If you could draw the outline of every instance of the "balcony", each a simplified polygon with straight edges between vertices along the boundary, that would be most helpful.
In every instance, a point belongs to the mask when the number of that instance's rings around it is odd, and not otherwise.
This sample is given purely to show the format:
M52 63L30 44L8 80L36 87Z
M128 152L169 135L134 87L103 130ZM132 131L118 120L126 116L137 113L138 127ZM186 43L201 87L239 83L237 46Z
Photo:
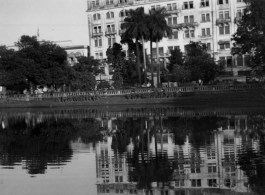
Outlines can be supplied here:
M105 33L105 36L109 36L114 35L116 34L116 30L114 29L109 29L111 30L107 30Z
M92 37L98 37L103 35L103 33L101 32L93 32L92 35Z
M216 25L222 25L227 24L231 22L231 18L227 18L223 19L217 19L216 21Z
M201 39L208 39L212 37L212 35L199 35L198 37Z
M168 8L167 11L168 14L174 14L178 15L179 14L181 10L180 9L176 9Z
M172 27L172 29L177 29L190 28L194 28L198 26L198 23L196 22L191 22L193 23L188 23L174 24L170 24L168 25Z
M242 20L242 17L235 17L234 22L235 24L236 22L236 24Z
M121 29L120 31L119 29L119 35L122 35L126 30L125 29Z
M97 10L101 8L100 7L99 5L95 5L90 2L88 2L88 7L87 11Z
M103 7L106 8L114 8L115 4L113 3L109 4L107 4Z

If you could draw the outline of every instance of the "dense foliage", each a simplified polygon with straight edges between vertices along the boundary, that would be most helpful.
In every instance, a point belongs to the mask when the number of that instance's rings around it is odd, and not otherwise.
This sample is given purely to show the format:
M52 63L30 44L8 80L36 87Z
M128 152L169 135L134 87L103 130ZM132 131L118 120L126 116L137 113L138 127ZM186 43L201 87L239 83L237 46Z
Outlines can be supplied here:
M200 42L190 42L186 47L186 55L184 56L182 52L177 48L171 51L171 55L169 59L169 64L168 68L170 72L163 75L164 80L169 81L179 82L184 83L182 82L198 81L199 79L206 83L213 80L220 74L223 72L224 68L221 64L216 64L216 63L211 55L207 53L207 49L206 45Z
M52 42L38 41L36 36L31 37L24 34L16 44L18 51L15 51L4 46L0 46L0 85L5 86L9 89L22 92L26 88L36 88L36 86L48 86L57 89L65 85L72 85L73 88L83 90L94 89L96 83L95 80L95 75L99 72L98 68L99 62L90 57L79 57L77 64L72 67L67 64L67 54L65 50Z
M259 69L264 70L265 68L264 64L265 60L265 35L264 37L265 31L265 15L264 11L265 7L265 0L244 0L244 2L248 4L244 11L242 18L238 18L237 22L238 28L232 39L235 41L234 53L239 55L246 54L250 55L250 60L248 65L255 69Z

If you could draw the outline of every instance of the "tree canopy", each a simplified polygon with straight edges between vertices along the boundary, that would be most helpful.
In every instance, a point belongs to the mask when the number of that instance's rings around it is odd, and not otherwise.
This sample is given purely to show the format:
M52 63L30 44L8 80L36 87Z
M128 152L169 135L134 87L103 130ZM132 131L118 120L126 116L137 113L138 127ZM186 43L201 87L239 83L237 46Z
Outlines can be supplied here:
M208 82L215 79L224 69L224 67L216 63L211 55L207 53L207 49L206 45L200 42L190 42L186 47L186 53L185 58L182 52L177 48L171 52L171 57L169 58L170 62L168 67L171 74L170 80L180 82L198 81L200 79L204 81L204 82Z
M61 47L51 42L45 41L38 41L36 37L32 36L23 35L15 45L18 47L18 51L11 50L4 46L0 46L0 57L1 55L0 64L0 85L5 86L9 89L17 91L22 91L27 88L38 86L44 86L59 88L65 84L75 86L75 88L87 90L95 87L95 77L99 72L99 61L91 57L78 57L78 63L72 67L69 66L67 62L67 52Z
M250 65L253 69L260 68L264 69L265 55L265 15L264 11L265 7L265 0L243 0L247 5L244 11L242 18L238 18L237 23L238 27L236 32L233 36L232 40L235 41L234 54L250 54L250 62L249 67Z

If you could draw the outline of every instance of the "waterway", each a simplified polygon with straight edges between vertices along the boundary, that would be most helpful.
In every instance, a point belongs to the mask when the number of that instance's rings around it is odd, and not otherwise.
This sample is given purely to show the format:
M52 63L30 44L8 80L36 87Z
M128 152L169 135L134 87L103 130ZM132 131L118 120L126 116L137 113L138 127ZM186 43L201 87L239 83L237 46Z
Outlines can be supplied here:
M105 194L174 195L211 195L223 194L227 195L258 194L265 194L265 108L215 108L199 109L188 107L183 108L168 105L157 107L80 108L72 108L37 110L10 110L0 111L0 195L18 195L22 194L31 195L95 195Z

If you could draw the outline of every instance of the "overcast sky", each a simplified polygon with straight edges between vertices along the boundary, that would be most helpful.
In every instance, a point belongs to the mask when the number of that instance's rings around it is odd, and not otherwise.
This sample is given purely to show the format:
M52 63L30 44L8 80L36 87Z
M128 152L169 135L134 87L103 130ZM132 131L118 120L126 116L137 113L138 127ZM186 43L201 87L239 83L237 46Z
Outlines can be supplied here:
M0 45L5 45L9 46L14 45L14 42L18 40L22 35L28 35L32 36L37 34L39 28L39 39L58 41L71 40L73 45L88 45L88 31L86 11L87 7L86 2L88 0L0 0Z

